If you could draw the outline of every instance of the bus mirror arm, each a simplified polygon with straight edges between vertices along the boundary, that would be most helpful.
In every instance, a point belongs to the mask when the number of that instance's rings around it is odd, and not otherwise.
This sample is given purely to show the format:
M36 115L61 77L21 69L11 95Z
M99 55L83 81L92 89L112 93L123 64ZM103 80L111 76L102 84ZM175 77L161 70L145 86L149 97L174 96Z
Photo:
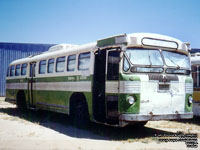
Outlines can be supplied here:
M101 51L99 47L97 51L96 50L94 54L96 55L100 55L101 53Z

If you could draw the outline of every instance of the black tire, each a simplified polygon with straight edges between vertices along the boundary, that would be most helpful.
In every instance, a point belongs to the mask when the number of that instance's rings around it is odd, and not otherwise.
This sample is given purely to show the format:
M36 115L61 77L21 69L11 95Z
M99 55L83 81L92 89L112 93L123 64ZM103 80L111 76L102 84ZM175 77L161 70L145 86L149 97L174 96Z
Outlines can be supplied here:
M17 97L17 106L20 111L26 111L27 109L26 99L25 95L23 91L19 91L21 92L18 92Z
M141 122L137 122L135 125L137 128L141 128L145 126L146 125L148 121L139 121Z
M83 100L74 100L71 105L71 115L70 113L71 118L73 121L73 125L77 127L78 128L88 128L90 122L89 119L89 115L87 103Z
M137 129L138 128L142 128L146 125L148 121L142 121L138 122L134 122L126 126L129 128Z

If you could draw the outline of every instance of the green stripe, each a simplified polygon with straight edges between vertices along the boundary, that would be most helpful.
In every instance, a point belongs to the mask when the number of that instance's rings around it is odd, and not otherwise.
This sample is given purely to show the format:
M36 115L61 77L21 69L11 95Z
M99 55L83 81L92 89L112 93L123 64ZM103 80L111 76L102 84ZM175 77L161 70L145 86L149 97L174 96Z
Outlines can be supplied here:
M186 94L185 99L185 112L192 112L192 104L189 106L188 100L190 95L191 96L193 95L190 94Z
M140 108L140 94L129 94L131 95L127 94L120 94L119 97L119 109L120 113L124 113L135 114L139 114ZM135 103L132 105L129 104L127 100L127 99L129 96L133 96L135 100Z
M193 81L194 80L190 77L187 77L185 81L185 83L192 83Z
M140 81L140 77L138 75L128 74L119 74L119 80L122 81Z
M110 45L114 45L115 43L115 37L110 37L112 38L108 38L100 40L97 41L97 45L98 47L102 47Z
M93 76L92 75L90 76L84 77L86 76L77 75L79 76L69 76L53 77L45 77L35 78L33 79L37 82L67 82L71 81L69 82L76 81L91 81ZM7 78L6 83L19 83L28 82L28 79L21 78L19 79L8 79Z

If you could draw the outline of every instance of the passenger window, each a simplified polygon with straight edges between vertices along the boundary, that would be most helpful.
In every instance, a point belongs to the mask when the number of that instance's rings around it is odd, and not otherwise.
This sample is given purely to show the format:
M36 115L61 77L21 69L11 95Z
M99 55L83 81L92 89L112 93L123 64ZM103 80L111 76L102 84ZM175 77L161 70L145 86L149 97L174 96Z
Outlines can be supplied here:
M41 62L40 60L39 67L39 74L45 74L46 72L46 60L42 60Z
M28 64L22 64L21 71L21 75L26 75L27 65Z
M14 76L15 74L15 66L14 65L10 67L10 76Z
M57 58L56 63L56 72L64 72L65 65L64 67L65 63L65 56Z
M68 55L67 66L67 71L74 71L75 70L76 60L76 55L70 55L69 57Z
M108 54L108 60L107 75L107 80L118 80L119 78L119 66L120 56L119 58L120 52L118 51L110 51Z
M54 58L50 59L48 61L48 67L47 72L49 73L53 73L54 71Z
M86 52L88 53L82 53L79 55L78 64L78 70L88 70L90 65L90 52Z
M19 76L20 74L20 64L18 64L17 66L16 64L15 72L15 76Z

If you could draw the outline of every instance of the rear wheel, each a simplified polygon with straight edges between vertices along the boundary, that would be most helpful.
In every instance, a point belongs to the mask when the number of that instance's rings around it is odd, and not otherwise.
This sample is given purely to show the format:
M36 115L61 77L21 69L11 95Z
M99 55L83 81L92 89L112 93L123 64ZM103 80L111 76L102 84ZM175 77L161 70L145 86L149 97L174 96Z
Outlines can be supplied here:
M19 110L24 111L27 109L26 100L26 99L25 95L23 91L19 91L17 95L17 106Z

